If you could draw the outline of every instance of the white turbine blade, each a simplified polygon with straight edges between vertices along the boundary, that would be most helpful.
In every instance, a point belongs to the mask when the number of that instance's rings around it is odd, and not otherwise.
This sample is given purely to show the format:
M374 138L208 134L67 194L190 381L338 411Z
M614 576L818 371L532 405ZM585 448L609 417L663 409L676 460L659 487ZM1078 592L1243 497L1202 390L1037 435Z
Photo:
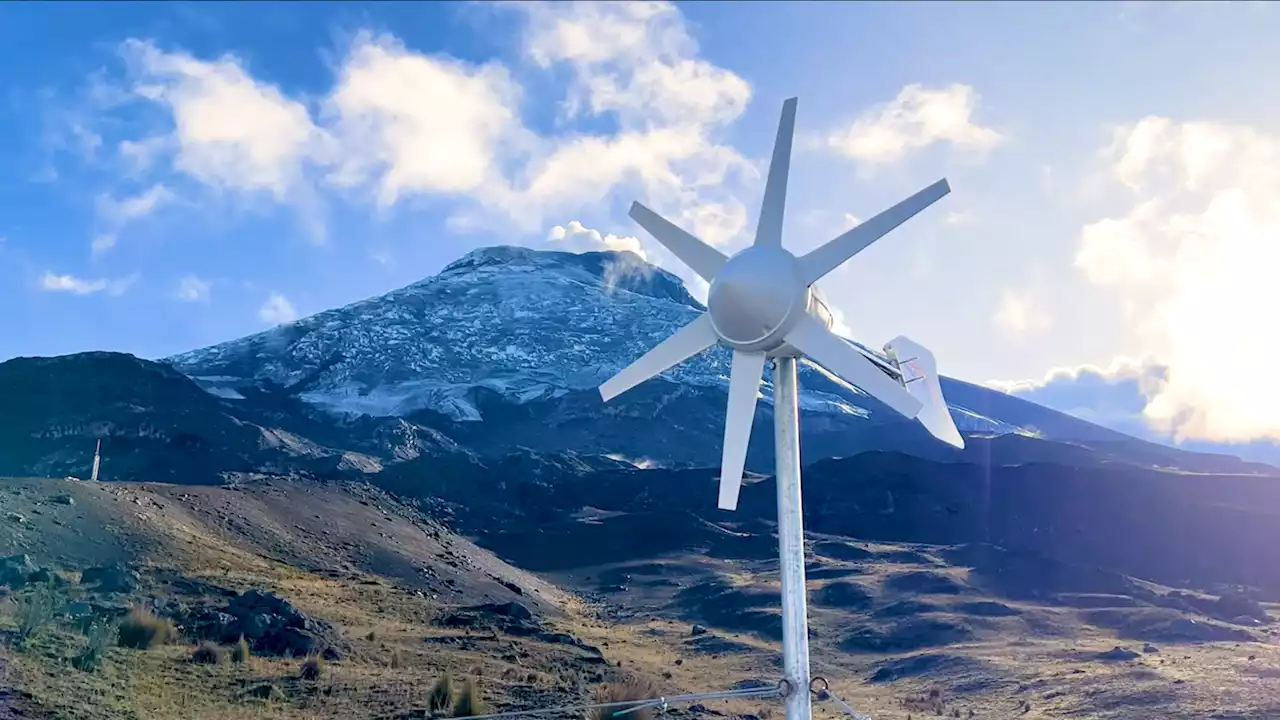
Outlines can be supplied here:
M922 403L910 394L906 388L885 373L853 347L826 329L818 320L806 314L786 336L786 342L803 353L810 359L837 376L854 385L909 419L915 418L922 408Z
M801 272L807 284L812 284L909 219L949 193L950 189L947 179L942 179L819 247L800 258Z
M658 241L691 269L709 283L728 259L725 255L662 217L639 202L633 202L629 215Z
M653 377L716 344L718 339L708 314L704 313L696 319L674 333L599 387L602 399L606 402L646 380Z
M760 385L766 358L763 352L751 352L735 351L732 360L728 403L725 424L718 506L724 510L736 510Z
M780 246L795 122L797 98L789 98L784 103L772 155L754 245Z

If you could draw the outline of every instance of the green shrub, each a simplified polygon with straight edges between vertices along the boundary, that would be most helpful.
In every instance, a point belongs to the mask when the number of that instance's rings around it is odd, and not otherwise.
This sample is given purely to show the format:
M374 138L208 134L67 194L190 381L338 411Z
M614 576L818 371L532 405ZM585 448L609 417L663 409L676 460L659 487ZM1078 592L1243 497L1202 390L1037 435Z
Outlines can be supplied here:
M143 609L135 609L120 623L118 631L118 644L122 647L137 649L149 649L172 642L177 639L178 634L171 620L158 618Z
M454 703L452 715L455 718L473 717L487 714L487 709L483 701L478 686L470 679L466 679L463 683Z
M105 619L99 619L92 622L87 632L88 641L82 651L72 659L73 667L86 672L93 672L100 668L104 661L108 649L116 643L118 629L115 623Z

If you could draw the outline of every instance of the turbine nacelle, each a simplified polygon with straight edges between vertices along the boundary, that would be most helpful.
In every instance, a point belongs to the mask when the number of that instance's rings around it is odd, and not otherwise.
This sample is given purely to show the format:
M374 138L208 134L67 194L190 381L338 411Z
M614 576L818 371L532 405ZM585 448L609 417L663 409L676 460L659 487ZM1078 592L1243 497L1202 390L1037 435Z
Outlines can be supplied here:
M797 258L782 248L753 246L730 258L711 281L707 305L711 325L722 343L735 350L768 352L780 349L785 343L786 335L809 309L809 291L801 276Z
M860 389L907 418L915 418L928 403L936 405L934 385L905 386L902 373L892 374L831 331L832 315L813 286L816 281L950 191L943 179L799 258L781 247L781 234L797 99L786 100L770 164L757 232L752 246L730 258L637 202L629 214L656 239L709 284L708 310L601 385L600 392L605 401L719 343L733 349L721 470L719 508L731 510L736 508L764 364L769 357L804 357ZM904 338L897 339L898 350L912 358L913 383L932 372L932 356ZM940 410L931 406L926 428L949 442L963 444L958 433L945 434L947 422L955 429L943 403Z

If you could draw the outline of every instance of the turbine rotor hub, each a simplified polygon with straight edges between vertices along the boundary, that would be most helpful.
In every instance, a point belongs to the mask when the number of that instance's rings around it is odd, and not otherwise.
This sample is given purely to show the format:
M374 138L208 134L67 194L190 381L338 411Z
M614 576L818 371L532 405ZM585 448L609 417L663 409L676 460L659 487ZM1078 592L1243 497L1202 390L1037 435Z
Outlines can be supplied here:
M711 281L708 297L708 310L713 328L725 344L735 349L747 351L769 351L781 346L787 333L806 310L808 295L795 257L780 247L753 246L730 258Z

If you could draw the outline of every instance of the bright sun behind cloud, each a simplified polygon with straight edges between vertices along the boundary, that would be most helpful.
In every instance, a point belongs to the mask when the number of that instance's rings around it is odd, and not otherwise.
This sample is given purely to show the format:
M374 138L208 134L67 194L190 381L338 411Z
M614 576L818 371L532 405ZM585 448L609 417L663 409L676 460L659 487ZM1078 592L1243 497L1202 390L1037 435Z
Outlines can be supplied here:
M1152 388L1144 415L1156 426L1178 437L1229 441L1265 437L1280 439L1280 387L1269 367L1280 354L1280 335L1275 317L1280 308L1276 282L1280 279L1280 140L1247 127L1213 123L1180 123L1153 115L1119 130L1105 155L1117 179L1130 194L1132 206L1126 214L1088 224L1081 233L1076 265L1094 283L1112 291L1117 299L1135 309L1126 320L1131 333L1142 339L1146 350L1168 368L1164 382Z

